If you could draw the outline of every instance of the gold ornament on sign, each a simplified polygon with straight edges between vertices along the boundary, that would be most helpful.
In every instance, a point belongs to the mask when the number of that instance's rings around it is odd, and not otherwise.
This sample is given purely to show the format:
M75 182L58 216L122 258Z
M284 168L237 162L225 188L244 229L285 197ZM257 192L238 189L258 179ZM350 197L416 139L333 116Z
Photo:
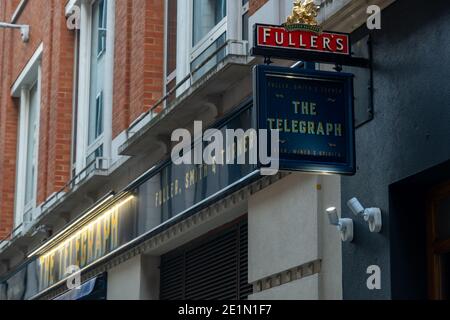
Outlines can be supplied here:
M315 4L313 0L294 0L294 6L292 10L292 14L287 18L287 21L284 25L285 28L290 31L301 30L317 32L320 32L321 30L316 19L318 15L318 11L320 7Z

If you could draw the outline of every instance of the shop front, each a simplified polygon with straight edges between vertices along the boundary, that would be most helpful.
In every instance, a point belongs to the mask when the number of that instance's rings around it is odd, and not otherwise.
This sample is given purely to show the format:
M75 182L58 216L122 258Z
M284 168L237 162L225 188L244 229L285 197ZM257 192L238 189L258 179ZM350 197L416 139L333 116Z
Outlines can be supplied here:
M122 256L131 257L130 252L137 255L136 248L151 247L152 241L159 242L159 237L165 233L176 233L178 229L186 229L182 224L199 213L204 216L205 210L213 211L214 205L220 205L228 197L242 191L244 187L256 182L262 178L256 165L227 164L175 165L168 159L150 170L119 193L111 193L81 215L71 224L29 254L29 260L19 273L8 278L4 285L5 299L76 299L105 296L108 274L107 269L112 266L110 262L115 259L123 262ZM250 129L255 122L253 103L249 100L239 107L230 115L213 126L225 133L225 129ZM246 223L235 236L243 243L233 250L232 255L241 261L241 268L247 268ZM232 152L237 156L238 150L250 150L250 141L244 137L245 141L239 140L235 141ZM82 281L78 288L68 290L78 273ZM234 219L246 213L245 209L236 211L224 220ZM164 256L161 263L164 270L168 260ZM245 274L241 272L242 281L247 284ZM138 254L146 254L147 249L142 249ZM228 243L223 243L221 249L225 249ZM238 196L234 195L234 202L238 202ZM211 211L208 216L215 215Z

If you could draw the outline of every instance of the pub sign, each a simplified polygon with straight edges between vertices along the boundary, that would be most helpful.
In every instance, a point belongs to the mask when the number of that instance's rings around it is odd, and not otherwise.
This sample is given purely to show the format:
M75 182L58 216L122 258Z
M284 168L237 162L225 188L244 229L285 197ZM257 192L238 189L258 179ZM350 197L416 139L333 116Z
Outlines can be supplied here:
M279 150L281 170L344 174L351 175L355 173L355 153L353 97L353 75L344 73L309 70L262 65L254 68L254 100L256 105L258 128L271 130L278 129L280 133L280 143Z

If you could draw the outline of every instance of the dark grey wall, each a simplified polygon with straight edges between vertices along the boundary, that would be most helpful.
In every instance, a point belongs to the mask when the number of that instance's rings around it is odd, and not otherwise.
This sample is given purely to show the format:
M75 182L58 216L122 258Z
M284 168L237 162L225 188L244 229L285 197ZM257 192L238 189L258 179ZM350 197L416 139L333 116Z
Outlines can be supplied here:
M393 239L401 234L408 235L400 230L408 223L420 228L420 218L412 222L395 220L395 212L408 196L406 187L390 195L390 186L394 183L444 162L450 158L450 7L447 0L435 0L431 2L420 0L398 0L382 12L382 30L374 32L375 100L375 119L357 130L356 135L356 146L358 171L354 177L345 177L342 181L342 191L343 215L354 218L355 222L355 239L353 244L343 244L343 265L344 299L370 299L417 298L422 297L426 286L421 279L416 287L409 282L409 288L419 288L416 294L406 295L408 285L404 285L415 276L424 277L424 265L410 267L418 271L411 272L411 276L403 279L397 277L401 261L408 261L406 256L402 257L398 252L409 252L404 248L395 246L391 253L390 233ZM383 231L379 234L371 234L366 223L360 217L355 218L346 207L347 199L357 196L365 207L380 207L383 212ZM379 265L382 270L382 290L369 291L366 285L367 275L366 270L369 265ZM411 251L408 256L421 256L425 248L419 248L417 252ZM404 199L392 202L395 195ZM422 235L417 237L417 245L421 244ZM397 280L391 283L391 273ZM421 263L417 259L413 263ZM416 196L411 193L411 199ZM395 223L389 224L392 219Z

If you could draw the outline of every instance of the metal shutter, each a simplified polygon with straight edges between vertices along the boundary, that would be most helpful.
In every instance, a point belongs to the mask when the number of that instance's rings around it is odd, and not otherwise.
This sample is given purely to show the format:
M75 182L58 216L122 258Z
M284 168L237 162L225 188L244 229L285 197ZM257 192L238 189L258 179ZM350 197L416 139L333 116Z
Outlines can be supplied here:
M248 295L252 293L252 286L248 284L248 227L247 220L243 220L202 240L193 242L185 247L176 250L161 257L161 278L160 299L165 300L228 300L247 299Z

